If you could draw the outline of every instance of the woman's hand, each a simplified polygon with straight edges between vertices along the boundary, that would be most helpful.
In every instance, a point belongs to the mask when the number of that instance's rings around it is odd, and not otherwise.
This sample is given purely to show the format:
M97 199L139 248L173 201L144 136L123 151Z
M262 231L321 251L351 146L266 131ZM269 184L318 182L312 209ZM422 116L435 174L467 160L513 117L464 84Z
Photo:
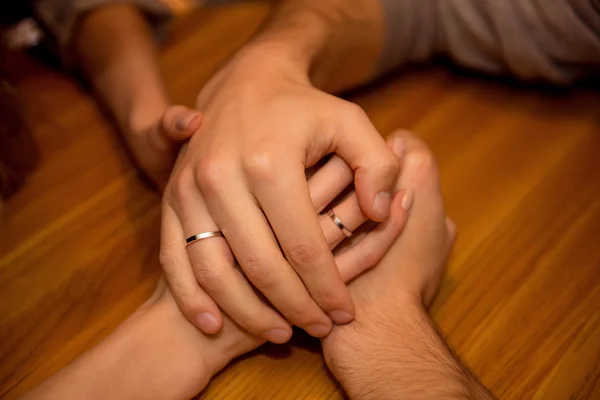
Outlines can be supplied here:
M391 397L399 397L398 393L392 391L390 380L407 374L421 373L420 379L427 381L426 374L437 367L435 363L425 365L422 369L409 356L419 360L419 354L410 353L424 336L437 349L444 349L435 336L435 330L427 323L428 317L425 310L432 302L444 271L445 262L454 241L455 233L454 223L447 218L444 207L438 173L433 156L423 142L409 134L402 134L408 144L399 186L414 190L414 203L405 229L376 267L353 280L349 287L356 306L356 320L346 326L336 326L330 335L322 341L325 359L332 372L352 397L366 388L389 388ZM343 277L356 275L341 268L340 272ZM387 373L372 375L374 368L379 368ZM346 265L343 253L337 260L342 265ZM410 398L408 387L404 385L406 390L403 394ZM420 359L425 360L425 355L421 354ZM445 357L444 350L439 350Z
M141 171L162 193L172 169L178 152L184 142L188 140L198 130L202 123L202 114L198 111L179 105L167 107L162 115L154 115L150 113L141 113L130 121L130 126L124 134L132 154Z

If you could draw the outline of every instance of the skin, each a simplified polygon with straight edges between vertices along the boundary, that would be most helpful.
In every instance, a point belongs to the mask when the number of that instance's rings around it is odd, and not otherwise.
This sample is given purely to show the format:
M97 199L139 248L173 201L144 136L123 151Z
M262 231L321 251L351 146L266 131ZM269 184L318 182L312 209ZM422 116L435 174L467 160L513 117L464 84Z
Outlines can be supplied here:
M438 334L426 310L435 295L444 269L445 259L454 241L455 226L445 215L437 170L432 155L423 143L410 134L399 133L408 147L399 187L407 188L393 198L390 218L357 240L354 246L336 253L336 262L356 304L356 319L351 323L335 327L322 343L325 360L332 373L352 400L375 399L463 399L492 400L492 396L456 357ZM249 334L225 315L221 332L215 335L204 335L182 315L171 293L165 285L159 285L155 295L103 342L70 364L26 396L27 400L76 398L97 399L189 399L202 390L213 376L233 359L260 346L265 340ZM358 226L366 219L351 196L335 208L338 212L358 211L344 216ZM340 230L325 218L320 221L326 240L333 249L344 237ZM317 173L323 182L332 182L339 167L330 162ZM332 196L329 186L316 185L313 197L324 201ZM380 260L371 265L370 260Z
M247 134L248 144L241 142L238 137L225 135L227 119L232 119L234 130L245 121L224 115L220 118L210 116L217 126L208 125L182 150L169 187L165 192L163 234L161 258L169 284L186 316L206 333L212 334L220 329L222 317L216 303L248 331L278 343L287 341L291 333L290 323L303 327L316 336L325 336L332 328L331 320L318 306L305 286L329 300L336 323L348 322L352 317L352 304L319 227L304 170L329 152L325 143L318 144L315 152L304 157L297 150L306 146L308 124L320 121L320 128L311 130L312 140L335 127L328 125L327 113L330 108L348 117L348 122L331 135L328 147L359 163L341 173L334 189L341 189L353 180L353 171L357 172L358 203L363 210L365 193L371 191L369 175L383 174L389 187L399 166L399 158L387 147L362 112L352 105L313 88L305 77L297 74L299 80L273 79L270 92L250 114L254 114L257 128ZM99 99L111 113L140 169L159 188L163 187L170 172L179 146L198 129L202 121L201 113L179 106L170 106L156 62L155 47L144 18L136 8L127 4L113 4L96 8L82 16L71 45L80 66ZM225 162L222 157L233 157L258 173L253 175L263 203L256 203L244 194L255 196L247 187L241 189L241 203L255 208L253 212L236 206L218 189L206 199L225 209L222 215L233 219L234 229L221 228L237 253L231 251L224 240L208 247L200 243L184 248L184 242L173 239L191 235L196 226L207 226L206 230L218 230L211 218L199 220L198 213L205 203L205 196L189 185L190 175L208 177L209 187L227 179L214 170ZM258 170L271 170L271 154L257 151L278 129L276 125L264 132L264 123L270 110L263 103L282 98L278 93L286 93L296 114L313 116L305 121L298 121L293 149L287 148L291 132L275 151L282 155L295 151L298 157L288 171L275 163L273 170L279 171L272 182ZM248 56L241 56L216 76L199 97L199 107L208 108L209 102L218 115L245 85L233 79L229 85L222 84L238 75ZM232 270L234 255L241 261L243 271L284 316L264 306L248 283ZM268 215L278 239L285 239L283 256L259 207ZM320 117L314 115L314 99L323 99L323 112ZM306 112L299 113L296 98L305 98ZM239 220L253 225L240 235ZM344 131L358 123L363 125L353 129L353 139ZM371 211L363 214L375 220L382 220ZM266 29L262 35L277 35L273 29ZM221 93L220 99L201 100L215 95ZM251 151L240 153L238 143ZM337 287L335 296L330 296L330 287ZM385 202L389 203L392 194L386 192ZM323 31L311 41L322 40ZM281 64L292 61L280 56ZM296 274L302 268L302 281ZM271 265L263 265L266 260L273 260ZM291 121L279 120L279 126ZM297 215L292 222L287 215ZM263 75L263 82L272 79ZM252 85L264 83L252 80ZM195 171L199 159L202 165ZM308 232L306 221L311 221ZM279 16L272 20L282 22Z
M217 333L221 325L221 310L249 332L276 343L286 342L292 333L290 325L297 325L316 337L325 337L335 324L346 324L354 318L354 305L321 232L304 172L328 154L336 155L351 168L339 181L340 188L354 182L358 204L366 217L379 223L389 217L401 160L386 144L359 106L328 94L325 90L346 88L368 80L375 68L383 35L383 20L377 0L359 0L350 11L346 3L338 0L318 1L281 1L261 32L233 57L200 91L196 106L205 115L205 122L180 156L164 193L161 251L161 263L171 290L186 317L205 333ZM227 239L209 247L201 244L185 247L185 238L202 232L221 230ZM237 278L232 266L235 258L250 282ZM265 307L251 286L259 290L278 312ZM350 63L361 67L345 68Z
M364 214L375 221L386 220L393 192L392 184L399 170L400 160L387 150L361 109L329 94L368 82L380 72L385 24L379 0L356 0L349 6L345 0L280 0L260 32L223 67L199 93L197 105L210 120L190 142L188 151L182 152L164 195L164 219L161 255L163 269L183 314L205 333L216 333L222 325L220 308L250 332L277 343L286 340L291 332L289 323L301 326L314 336L323 337L337 324L347 323L354 318L354 305L320 233L303 171L327 154L336 153L352 168L358 203ZM180 143L195 131L199 123L191 110L184 110L174 118L167 117L168 103L154 56L155 49L141 13L132 6L121 4L97 8L83 17L72 47L96 92L110 109L143 172L162 190ZM440 41L420 30L418 20L412 20L416 31L405 32L406 37L396 38L413 51L404 61L420 61L435 54L446 54L467 67L476 55L491 65L521 65L510 61L510 52L491 51L502 44L512 48L516 43L478 40L466 47L460 29L453 30L456 40ZM223 230L231 247L222 243L217 249L185 245L181 239L206 230ZM280 313L266 311L247 284L232 275L233 258L239 259L246 275ZM449 1L447 25L455 23L460 10L471 10L475 21L486 11L477 7L461 7ZM534 34L544 36L547 24L530 23ZM421 17L428 6L424 5L406 19ZM547 63L542 63L535 75L547 73ZM454 24L468 32L472 24ZM184 128L164 131L163 126L180 126ZM239 291L247 293L249 297L234 297ZM537 53L548 53L542 45ZM541 60L554 58L546 54Z
M376 266L353 280L349 288L356 306L356 319L349 324L335 327L330 335L322 340L324 356L328 366L351 399L467 399L488 400L494 398L462 363L440 336L427 311L437 291L455 235L455 225L445 214L437 168L433 156L423 142L410 134L402 133L408 147L399 186L414 190L414 201L408 221L401 236Z
M224 367L233 359L256 348L266 341L245 331L225 315L222 330L217 335L205 335L185 319L167 287L161 282L153 296L104 341L61 370L27 395L24 399L56 399L73 398L100 399L188 399L200 392L208 383L211 377ZM373 266L364 262L364 257L368 252L374 260L381 258L400 234L405 223L408 210L402 206L410 196L408 191L401 191L394 198L390 218L363 236L353 248L344 252L345 261L339 263L348 278L350 270L356 273ZM319 179L312 181L312 193L317 203L329 203L340 191L331 191L331 182L348 167L336 161L331 161L313 175ZM359 227L366 220L356 203L356 197L352 194L336 206L336 210L353 226ZM319 219L323 234L332 249L343 241L344 235L325 214Z
M81 17L70 46L79 66L99 101L109 112L120 131L135 162L148 180L160 190L164 188L178 152L182 144L192 136L202 123L202 115L197 111L181 106L172 106L167 96L156 58L156 47L145 18L133 5L116 3L95 8Z

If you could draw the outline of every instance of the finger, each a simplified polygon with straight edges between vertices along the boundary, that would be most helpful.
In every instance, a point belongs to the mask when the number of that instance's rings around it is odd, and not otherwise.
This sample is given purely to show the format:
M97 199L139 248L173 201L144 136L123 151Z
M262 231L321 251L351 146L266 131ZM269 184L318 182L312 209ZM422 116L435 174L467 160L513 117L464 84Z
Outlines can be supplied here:
M333 208L331 209L344 226L351 232L353 232L369 219L363 212L358 202L357 194L353 191L349 196ZM336 247L340 243L347 237L344 233L328 213L324 213L319 216L321 226L330 246Z
M158 139L171 145L175 142L179 142L187 140L198 130L202 122L202 114L197 110L191 109L180 105L169 107L162 116L162 119L157 132Z
M339 156L333 156L330 160L315 173L309 180L309 189L316 209L320 212L337 197L344 189L343 184L348 185L352 182L352 170ZM335 214L347 229L354 231L362 225L368 218L363 212L358 201L357 193L353 192L333 209ZM336 246L346 238L344 234L327 213L320 215L321 226L330 246ZM394 151L398 151L398 147L400 148L399 157L403 156L404 146L395 146L395 143L398 139L405 140L400 137L400 133L393 133L386 141L387 146Z
M313 336L322 337L328 334L332 328L331 321L310 296L299 277L284 259L278 244L268 223L245 184L240 173L223 172L222 167L212 167L207 161L197 178L203 196L216 223L222 230L237 260L248 279L288 321L304 329Z
M369 269L375 266L383 257L400 235L405 226L412 203L414 194L412 190L404 190L397 193L393 199L390 217L384 222L379 224L371 231L366 234L355 246L344 252L336 257L336 262L340 271L340 274L344 282L348 282Z
M278 170L256 168L250 171L251 187L266 216L289 263L299 276L312 297L320 307L324 311L338 324L345 324L353 319L354 307L348 290L340 278L333 256L324 238L306 183L302 164L293 165L284 160L280 159L272 165L279 165Z
M323 165L318 168L308 179L309 191L315 208L319 213L352 183L354 176L354 172L346 162L338 156L334 155ZM399 133L394 133L387 138L386 145L400 158L404 157L405 147L404 143L396 144L397 140L404 140Z
M404 131L396 134L404 139L407 149L403 162L403 170L399 182L399 187L413 189L415 201L411 209L411 217L407 223L406 230L411 230L411 234L401 239L402 245L406 248L417 246L423 250L421 256L428 259L421 260L426 266L430 257L433 264L439 255L439 250L448 247L448 236L439 234L440 230L446 231L445 221L446 217L438 169L436 165L435 158L424 142L411 133ZM423 241L423 237L431 238ZM390 257L395 256L390 253Z
M184 246L185 238L177 216L169 204L163 201L161 232L161 242L160 261L167 280L173 294L179 306L186 318L203 332L207 334L215 333L222 327L222 316L216 304L200 287L197 283L194 275Z
M401 166L400 158L387 146L364 112L357 106L352 106L345 119L338 120L337 125L333 130L335 132L332 145L333 149L352 169L355 173L355 186L361 207L367 216L374 221L382 221L389 215L392 197ZM402 153L403 141L399 140L394 143L397 153Z
M343 159L338 156L334 155L331 159L311 176L308 181L308 186L311 198L315 209L319 213L345 189L349 185L353 182L354 172Z
M187 253L197 281L211 298L215 301L224 312L246 331L256 336L260 336L274 343L285 343L291 338L292 331L290 326L276 311L272 309L259 298L245 278L235 267L235 260L227 242L221 237L213 237L193 242L187 246ZM203 232L220 231L207 209L204 201L198 192L190 191L189 195L184 202L178 208L184 231L188 237Z

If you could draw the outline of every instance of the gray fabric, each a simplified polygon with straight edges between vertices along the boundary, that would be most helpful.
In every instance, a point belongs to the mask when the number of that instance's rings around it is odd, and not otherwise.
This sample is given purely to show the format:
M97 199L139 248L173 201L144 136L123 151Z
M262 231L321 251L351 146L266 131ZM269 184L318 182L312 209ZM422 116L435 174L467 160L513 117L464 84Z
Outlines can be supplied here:
M438 33L436 0L380 0L383 10L386 26L386 37L380 63L380 72L386 72L400 65L407 63L422 62L431 58L438 50Z
M382 72L406 63L423 61L438 53L448 56L458 64L488 73L500 74L511 73L525 80L543 80L561 84L565 84L582 77L600 73L600 0L380 0L386 16L387 36L380 68Z
M55 42L59 49L63 48L69 41L73 30L79 17L84 13L96 7L108 4L121 3L129 3L133 4L146 13L150 20L157 25L161 22L168 20L171 16L171 10L165 5L157 0L33 0L33 7L36 19L50 35L53 42Z
M379 71L384 72L407 63L423 62L438 54L447 56L460 65L489 73L499 74L510 73L527 80L543 80L565 84L584 76L600 73L600 0L380 0L386 20L387 33ZM58 49L62 49L68 42L78 17L92 8L115 2L125 2L134 4L146 13L150 20L158 27L171 16L171 10L159 0L33 0L36 17L51 35ZM232 0L211 0L207 3L220 3Z

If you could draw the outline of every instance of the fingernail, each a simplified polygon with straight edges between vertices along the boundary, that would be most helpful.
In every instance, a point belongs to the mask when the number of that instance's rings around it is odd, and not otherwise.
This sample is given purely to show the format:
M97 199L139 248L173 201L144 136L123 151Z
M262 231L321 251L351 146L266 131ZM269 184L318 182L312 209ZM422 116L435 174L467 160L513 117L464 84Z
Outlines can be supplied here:
M265 332L264 337L269 341L276 344L282 344L287 342L290 338L290 332L286 330L278 328L274 328L276 329L272 329Z
M394 152L398 157L403 158L404 155L406 151L406 141L402 138L396 138L394 142L393 148Z
M176 128L181 131L185 131L193 120L199 116L200 115L196 112L188 112L177 118L176 124Z
M207 334L213 334L217 333L219 329L219 325L218 321L216 317L209 313L202 313L197 316L196 320L199 326L202 331Z
M388 217L390 211L392 196L390 192L378 192L373 203L373 210L382 220Z
M327 336L330 332L332 328L322 324L313 324L315 325L311 325L306 328L306 332L310 335L314 337L321 338Z
M353 316L350 312L343 310L335 310L331 312L330 311L329 315L332 320L337 324L346 324L352 321L353 320Z
M407 189L402 199L401 203L401 207L407 212L409 211L412 206L414 197L414 193L412 189Z

